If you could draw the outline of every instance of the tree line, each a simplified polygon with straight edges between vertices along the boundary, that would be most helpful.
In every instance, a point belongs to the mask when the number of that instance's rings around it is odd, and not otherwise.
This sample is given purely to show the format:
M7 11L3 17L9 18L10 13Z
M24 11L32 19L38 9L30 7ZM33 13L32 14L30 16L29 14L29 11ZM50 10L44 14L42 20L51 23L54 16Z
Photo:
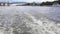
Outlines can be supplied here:
M39 3L34 3L36 2L28 3L27 3L23 5L35 6L46 6L44 5L50 6L54 4L60 4L60 0L55 0L57 1L49 2L50 1Z

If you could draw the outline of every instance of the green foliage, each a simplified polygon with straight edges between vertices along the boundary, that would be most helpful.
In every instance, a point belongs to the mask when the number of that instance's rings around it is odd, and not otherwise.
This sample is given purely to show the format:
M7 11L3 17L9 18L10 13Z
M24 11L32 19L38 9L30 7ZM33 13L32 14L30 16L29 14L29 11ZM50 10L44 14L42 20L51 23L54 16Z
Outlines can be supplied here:
M60 0L57 0L52 2L56 3L60 4Z
M18 34L18 32L17 31L13 31L13 34Z
M43 2L42 1L41 6L46 5L53 5L53 2Z
M60 4L60 0L56 1Z
M45 5L49 5L58 4L56 3L60 4L60 0L56 1L50 2L43 2L39 5L43 6Z
M28 32L22 32L24 33L19 33L22 34L32 34Z
M55 1L51 2L46 1L48 2L37 3L33 2L31 3L27 3L24 5L35 6L50 6L54 4L58 4L56 3L60 4L60 0Z
M24 5L35 6L39 6L40 4L33 2L31 3L27 3Z
M14 29L13 34L19 34L19 32L15 30Z

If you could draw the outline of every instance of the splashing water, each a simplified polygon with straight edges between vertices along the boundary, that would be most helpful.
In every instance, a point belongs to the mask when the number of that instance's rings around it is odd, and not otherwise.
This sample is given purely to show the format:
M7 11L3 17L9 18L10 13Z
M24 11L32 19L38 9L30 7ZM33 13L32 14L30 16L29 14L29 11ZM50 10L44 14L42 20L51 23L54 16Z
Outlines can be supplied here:
M19 12L20 10L18 12L14 10L15 12L11 12L12 9L8 12L8 14L7 13L4 14L4 11L0 14L0 34L60 34L60 24L55 24L55 22L51 21L49 19L47 19L48 18L40 14L39 15L33 15L27 12ZM4 9L7 10L7 9ZM38 17L38 16L40 16ZM39 18L37 19L37 18ZM22 10L21 11L22 11ZM36 16L36 17L35 17Z

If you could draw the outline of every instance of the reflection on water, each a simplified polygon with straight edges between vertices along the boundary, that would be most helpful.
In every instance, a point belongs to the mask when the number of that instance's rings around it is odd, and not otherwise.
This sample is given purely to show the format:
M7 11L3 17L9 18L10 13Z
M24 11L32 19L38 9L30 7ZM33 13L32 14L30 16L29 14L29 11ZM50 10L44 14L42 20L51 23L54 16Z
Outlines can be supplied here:
M38 7L38 6L33 6L33 7L32 6L20 6L20 7L16 7L16 6L13 7L13 6L8 7L6 6L6 7L2 7L0 8L0 34L60 34L60 24L55 24L57 22L51 20L53 18L53 20L55 19L55 20L59 18L57 18L57 14L59 16L59 7L57 7L55 8L55 7ZM57 12L58 9L58 12ZM56 16L56 17L55 16ZM56 19L55 19L56 18Z

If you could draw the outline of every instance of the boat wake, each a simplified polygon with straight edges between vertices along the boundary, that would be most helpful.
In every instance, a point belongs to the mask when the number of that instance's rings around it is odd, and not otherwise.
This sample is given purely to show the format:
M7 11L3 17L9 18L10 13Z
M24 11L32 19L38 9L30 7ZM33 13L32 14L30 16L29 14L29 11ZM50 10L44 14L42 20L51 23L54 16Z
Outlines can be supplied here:
M37 16L36 15L34 16L28 13L27 12L23 14L18 14L18 13L17 14L11 15L9 13L8 15L0 15L0 34L60 34L60 24L55 24L56 23L47 19L46 17L44 17L43 15L40 15L39 19L35 18L39 16L38 14ZM35 16L36 16L36 17Z
M28 7L20 7L20 8L19 7L8 7L6 8L6 7L2 7L0 8L0 34L60 34L60 24L55 24L55 22L48 19L47 17L41 14L39 12L37 13L34 8L31 7L31 8L28 9ZM34 10L32 10L33 8ZM26 10L25 12L24 10ZM44 9L44 10L46 10ZM35 7L36 8L36 7ZM2 9L1 9L2 8ZM19 9L18 8L19 8ZM28 9L28 10L27 9ZM40 11L40 10L39 11ZM31 12L30 12L31 11Z

